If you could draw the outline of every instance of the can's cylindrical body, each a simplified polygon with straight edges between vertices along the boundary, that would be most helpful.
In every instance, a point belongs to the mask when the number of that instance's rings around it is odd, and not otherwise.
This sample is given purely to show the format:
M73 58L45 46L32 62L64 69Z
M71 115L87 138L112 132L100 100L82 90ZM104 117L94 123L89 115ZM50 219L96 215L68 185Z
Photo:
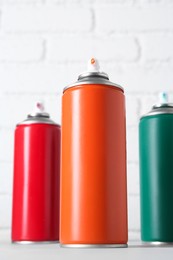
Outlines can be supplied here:
M70 246L91 245L89 246L123 245L127 244L127 201L126 178L126 137L125 114L125 100L123 90L117 87L109 85L86 82L84 84L80 83L66 89L64 92L62 100L62 152L61 169L60 232L60 244Z
M60 160L60 126L41 122L31 124L27 122L17 126L15 132L14 163L13 203L12 222L12 242L32 241L34 242L51 241L59 241L59 182Z
M173 171L173 109L172 113L168 113L152 114L141 119L139 127L140 160L140 187L141 209L141 237L143 241L150 242L173 242Z

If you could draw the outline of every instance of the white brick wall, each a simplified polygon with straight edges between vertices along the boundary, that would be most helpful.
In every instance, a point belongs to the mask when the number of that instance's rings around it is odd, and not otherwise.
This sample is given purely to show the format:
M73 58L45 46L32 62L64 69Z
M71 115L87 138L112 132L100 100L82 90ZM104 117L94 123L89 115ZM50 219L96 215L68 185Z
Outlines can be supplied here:
M142 32L154 30L170 30L173 28L172 19L173 6L169 6L169 8L166 6L156 6L158 5L150 6L152 5L137 6L133 5L129 7L121 6L117 6L113 4L109 6L97 7L96 10L96 14L97 24L96 29L101 33L106 32L104 33L119 32Z
M91 31L93 22L92 16L92 12L87 8L79 8L77 4L77 6L52 6L47 5L31 6L22 6L24 5L18 6L11 6L7 5L3 10L2 21L3 31L7 32L16 33L45 33L58 32L62 33L66 32L70 33L73 32L78 33Z
M173 0L168 0L0 0L0 114L1 118L0 129L0 228L9 228L11 224L11 201L13 166L13 136L15 124L25 118L27 113L32 110L34 101L38 99L46 99L47 109L51 114L53 119L59 123L61 119L61 95L63 87L76 80L79 73L85 70L86 61L92 56L96 56L99 60L103 71L108 73L111 81L119 83L125 88L127 117L128 190L129 234L129 239L136 239L140 237L139 188L138 143L138 124L140 115L146 113L154 102L157 102L157 94L163 90L169 91L173 102Z
M138 45L134 37L128 36L122 36L114 37L116 36L102 37L90 35L84 36L86 35L81 35L81 39L75 36L68 36L62 37L53 35L53 36L48 37L47 42L48 51L47 53L47 57L49 61L58 61L56 60L63 61L81 61L88 60L88 57L94 55L98 57L104 61L123 61L128 62L133 61L137 59L139 55L139 50ZM129 52L129 50L130 49L133 51ZM63 51L65 48L65 52ZM80 47L83 46L83 48Z
M37 62L41 60L44 54L44 41L41 37L33 36L20 36L16 37L16 35L11 35L5 36L3 35L0 39L0 62L28 62L26 63L33 62Z

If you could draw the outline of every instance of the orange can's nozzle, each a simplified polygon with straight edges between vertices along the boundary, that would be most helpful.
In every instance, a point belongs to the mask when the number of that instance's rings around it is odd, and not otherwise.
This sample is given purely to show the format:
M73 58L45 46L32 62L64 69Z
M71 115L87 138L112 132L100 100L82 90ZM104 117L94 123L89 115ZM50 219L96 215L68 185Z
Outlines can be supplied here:
M91 58L91 64L94 64L96 62L94 58Z
M98 60L94 58L91 58L88 63L88 72L99 72L100 68Z

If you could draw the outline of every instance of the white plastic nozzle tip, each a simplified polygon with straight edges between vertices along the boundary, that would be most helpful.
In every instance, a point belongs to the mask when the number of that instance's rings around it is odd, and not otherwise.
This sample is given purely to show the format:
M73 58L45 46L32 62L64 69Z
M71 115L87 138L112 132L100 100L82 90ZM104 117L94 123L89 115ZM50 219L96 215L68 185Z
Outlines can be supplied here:
M159 95L160 103L164 104L167 103L168 103L168 94L165 92L161 92Z
M43 112L45 110L44 103L43 101L39 101L36 103L36 107L39 111Z
M44 103L43 101L37 101L34 106L33 113L31 114L40 114L45 112L45 108Z
M94 58L91 58L88 63L88 72L99 72L100 68L98 60Z

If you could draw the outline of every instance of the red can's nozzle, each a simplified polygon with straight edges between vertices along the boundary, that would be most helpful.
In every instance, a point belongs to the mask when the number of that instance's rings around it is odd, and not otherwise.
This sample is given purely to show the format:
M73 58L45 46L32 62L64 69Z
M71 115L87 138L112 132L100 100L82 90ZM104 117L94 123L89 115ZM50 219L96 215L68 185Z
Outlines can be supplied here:
M42 112L43 112L45 108L44 107L44 103L41 101L40 101L36 103L36 108Z

